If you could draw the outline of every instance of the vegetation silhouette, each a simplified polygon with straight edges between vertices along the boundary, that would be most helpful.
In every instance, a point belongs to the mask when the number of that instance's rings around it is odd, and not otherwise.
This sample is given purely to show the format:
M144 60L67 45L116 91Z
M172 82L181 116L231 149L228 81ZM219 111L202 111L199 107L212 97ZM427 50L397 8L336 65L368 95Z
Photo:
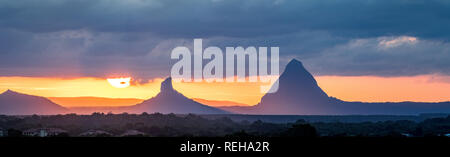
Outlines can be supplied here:
M432 118L419 122L405 120L370 122L347 123L339 122L309 122L301 119L293 123L271 123L259 120L251 122L247 121L234 121L227 117L223 117L212 119L200 115L190 114L165 114L157 113L127 114L129 113L115 114L94 113L90 115L79 115L73 114L46 116L10 116L0 115L0 127L8 131L8 136L13 137L18 137L23 136L22 132L29 129L52 128L63 130L62 134L52 135L57 137L78 136L103 137L115 136L128 137L339 137L343 136L369 137L418 137L441 136L445 137L450 135L450 116L439 118Z

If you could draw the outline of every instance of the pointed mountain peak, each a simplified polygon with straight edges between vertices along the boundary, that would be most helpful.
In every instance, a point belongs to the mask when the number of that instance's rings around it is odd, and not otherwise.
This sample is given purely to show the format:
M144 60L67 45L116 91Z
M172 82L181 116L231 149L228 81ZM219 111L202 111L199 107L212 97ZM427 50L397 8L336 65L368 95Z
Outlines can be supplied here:
M12 90L9 89L4 92L1 94L21 94Z
M290 65L302 65L302 62L294 58L295 59L293 59L287 64Z
M281 76L282 77L286 77L288 76L293 79L301 77L306 78L310 80L314 80L313 76L306 70L301 61L300 61L296 59L292 59L286 66L284 71Z
M302 62L300 62L300 61L296 59L292 59L286 66L286 70L291 69L293 70L298 69L296 70L300 69L304 69Z
M279 90L275 93L269 93L263 96L261 100L259 108L263 113L276 114L313 114L320 110L323 106L328 104L329 100L328 96L318 85L315 79L307 70L299 60L293 59L286 65L285 71L280 75L278 80L279 84L278 86Z
M40 97L42 96L37 96L23 93L17 92L10 89L9 89L4 92L0 94L1 96L5 96L9 97L14 96L19 96L34 97Z
M169 77L165 79L161 84L161 89L160 87L161 93L167 92L171 92L174 91L172 84L172 80L171 77Z

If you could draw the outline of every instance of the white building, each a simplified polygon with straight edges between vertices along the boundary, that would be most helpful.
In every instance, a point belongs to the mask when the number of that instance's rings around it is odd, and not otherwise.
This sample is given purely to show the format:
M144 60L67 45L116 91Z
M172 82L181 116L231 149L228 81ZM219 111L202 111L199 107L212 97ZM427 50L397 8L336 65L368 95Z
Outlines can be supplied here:
M67 131L57 128L34 128L36 129L31 129L23 131L22 135L23 134L25 136L35 136L44 137L51 136L55 136L59 135L63 133L67 133Z
M6 133L8 133L6 129L4 129L0 128L0 137L5 137L9 135Z

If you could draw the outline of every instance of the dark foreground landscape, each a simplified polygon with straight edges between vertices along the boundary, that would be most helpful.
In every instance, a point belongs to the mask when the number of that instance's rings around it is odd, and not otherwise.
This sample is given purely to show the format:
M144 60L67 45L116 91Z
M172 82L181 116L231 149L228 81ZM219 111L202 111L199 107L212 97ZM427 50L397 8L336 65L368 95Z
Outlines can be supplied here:
M417 116L390 116L386 115L364 116L270 116L244 115L202 115L188 114L184 115L174 114L162 114L158 113L150 114L146 113L138 114L112 114L94 113L90 115L83 115L69 114L63 115L41 116L36 115L30 116L0 116L0 120L1 136L8 137L122 137L220 137L261 137L374 137L450 137L450 116L445 114L425 114Z
M0 116L1 135L6 137L0 138L0 147L4 150L25 153L46 152L45 154L59 155L68 152L81 155L94 151L100 155L123 153L129 156L147 154L187 155L204 156L250 156L291 154L304 155L360 155L360 153L369 153L373 155L387 155L385 153L401 155L420 153L430 154L445 151L450 144L450 116L443 114L425 114L417 116L285 116L227 115L209 115L146 114L109 114L95 113L91 115L78 115L74 114L46 116ZM215 149L208 154L208 151L181 151L182 144L215 144ZM267 142L269 151L251 151L254 149L243 149L242 144L248 147L251 142L256 147L258 142ZM235 142L236 146L229 149L224 148L225 144ZM290 122L290 119L305 118ZM22 151L25 147L29 151Z

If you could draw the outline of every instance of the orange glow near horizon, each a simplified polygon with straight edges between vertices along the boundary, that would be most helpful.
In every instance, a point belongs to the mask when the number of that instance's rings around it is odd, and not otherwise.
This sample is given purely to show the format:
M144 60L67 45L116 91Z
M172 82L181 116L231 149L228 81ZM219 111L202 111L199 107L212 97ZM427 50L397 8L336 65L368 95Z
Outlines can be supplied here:
M109 82L105 79L99 78L89 78L91 77L65 79L61 78L25 77L0 77L0 90L3 91L9 89L28 94L49 97L96 97L119 98L133 98L146 99L156 95L159 91L160 83L164 80L158 79L152 80L145 84L129 86L128 88L118 88L111 86Z
M193 82L185 83L179 82L181 83L173 83L174 88L186 96L190 98L198 98L210 100L231 101L244 104L253 105L257 104L260 100L264 93L260 93L260 85L263 85L265 83L254 83L246 82L242 83L234 82L233 83L227 82L217 82L213 83L199 82Z
M329 95L347 101L382 102L416 101L425 102L429 102L450 101L450 76L432 75L420 75L422 76L400 77L351 76L320 76L316 77L319 86ZM116 88L110 85L106 79L85 77L81 78L66 79L60 78L26 77L0 77L0 92L10 89L22 93L47 97L94 97L117 98L125 98L148 99L155 96L160 90L160 83L164 80L161 78L154 79L142 84L134 84L126 88ZM209 100L219 100L232 101L245 104L253 105L258 103L263 94L259 92L261 83L210 83L202 82L200 83L173 83L174 88L189 98L199 98ZM74 103L60 104L69 107ZM120 104L113 104L110 106L120 106Z
M421 76L401 77L386 77L364 76L321 76L316 78L319 85L328 95L347 101L379 102L399 102L404 101L427 102L435 102L450 101L450 76L432 75L419 75Z

